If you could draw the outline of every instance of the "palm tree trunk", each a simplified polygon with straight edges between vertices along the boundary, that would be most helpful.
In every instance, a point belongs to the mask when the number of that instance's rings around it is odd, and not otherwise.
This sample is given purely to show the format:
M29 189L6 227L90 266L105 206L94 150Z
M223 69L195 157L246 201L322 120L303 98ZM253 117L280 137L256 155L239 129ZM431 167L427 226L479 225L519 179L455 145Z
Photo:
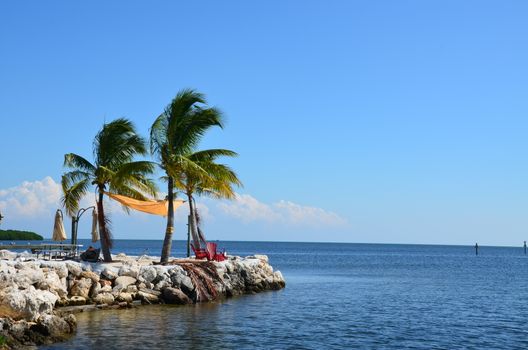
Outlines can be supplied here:
M168 206L167 223L165 236L161 256L160 263L167 263L171 252L172 241L172 237L174 229L174 211L173 200L174 196L173 189L174 183L173 179L170 175L168 178Z
M98 220L100 231L100 237L101 249L103 254L103 258L105 262L111 262L112 260L110 249L110 240L109 233L107 229L104 211L103 201L103 197L104 193L102 188L99 188L99 199L97 203L98 216Z
M188 225L189 225L187 241L187 256L190 257L190 245L191 235L194 235L195 221L194 211L192 203L192 197L188 192L187 194L189 206L189 216ZM195 246L195 248L199 249L200 247L199 246Z
M196 211L194 207L192 195L188 194L190 214L190 229L191 235L193 238L195 248L199 249L201 246L199 240L200 239L195 239L198 237L197 224L196 215Z
M190 248L191 226L191 216L189 213L188 217L187 230L187 257L190 257Z

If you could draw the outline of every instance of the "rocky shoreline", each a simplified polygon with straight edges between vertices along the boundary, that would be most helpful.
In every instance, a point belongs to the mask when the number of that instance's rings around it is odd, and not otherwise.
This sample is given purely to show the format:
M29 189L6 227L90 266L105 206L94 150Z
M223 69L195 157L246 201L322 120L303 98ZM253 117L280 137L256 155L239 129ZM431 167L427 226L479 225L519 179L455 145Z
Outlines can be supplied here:
M212 301L238 295L285 288L285 281L280 271L273 271L266 255L257 255L244 258L233 256L222 262L213 262L191 259L177 259L166 265L155 265L155 259L146 256L140 257L129 257L122 254L115 256L115 263L92 263L69 261L47 261L30 259L26 256L5 251L0 251L0 284L0 349L31 345L49 344L67 339L76 332L76 320L73 312L80 309L120 308L133 307L139 304L191 304Z

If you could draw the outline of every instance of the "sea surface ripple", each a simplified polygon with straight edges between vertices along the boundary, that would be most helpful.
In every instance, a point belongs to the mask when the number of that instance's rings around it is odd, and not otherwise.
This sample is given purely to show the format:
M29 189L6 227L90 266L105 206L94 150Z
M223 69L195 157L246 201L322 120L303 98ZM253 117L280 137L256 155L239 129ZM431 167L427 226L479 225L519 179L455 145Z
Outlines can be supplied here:
M284 274L288 286L283 290L233 298L221 302L184 307L148 306L132 309L78 314L78 334L69 341L41 349L125 349L172 348L195 349L215 348L234 349L522 349L528 348L528 259L521 248L481 247L479 256L475 256L472 246L452 246L303 243L220 242L230 253L238 255L267 254L272 265ZM117 241L115 251L139 255L148 247L148 253L161 249L161 241ZM183 254L183 242L175 242L175 254Z

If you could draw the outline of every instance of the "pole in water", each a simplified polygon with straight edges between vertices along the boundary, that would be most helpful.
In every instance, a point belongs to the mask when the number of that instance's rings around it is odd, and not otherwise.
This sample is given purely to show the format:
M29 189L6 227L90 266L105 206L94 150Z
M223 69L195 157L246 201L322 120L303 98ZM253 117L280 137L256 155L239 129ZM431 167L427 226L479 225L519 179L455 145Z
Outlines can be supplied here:
M479 247L477 242L475 245L475 254L478 255L478 253Z
M524 253L526 256L527 252L527 243L528 242L524 241Z

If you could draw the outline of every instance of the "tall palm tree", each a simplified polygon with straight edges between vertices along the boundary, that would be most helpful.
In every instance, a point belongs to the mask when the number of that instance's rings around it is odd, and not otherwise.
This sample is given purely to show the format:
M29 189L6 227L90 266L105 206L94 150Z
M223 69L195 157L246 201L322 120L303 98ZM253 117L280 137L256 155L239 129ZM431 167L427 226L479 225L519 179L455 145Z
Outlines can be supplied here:
M64 193L62 200L68 214L73 215L78 208L80 199L86 194L91 186L95 185L97 196L97 203L98 221L101 240L101 248L103 253L104 261L112 261L110 250L112 246L112 238L108 218L105 214L103 205L104 193L107 190L137 199L144 200L146 194L156 196L156 187L153 181L145 177L154 171L155 163L147 161L134 161L135 155L145 155L147 151L145 140L137 134L134 126L129 120L121 118L104 125L94 139L93 146L94 164L74 153L65 154L64 166L73 169L62 176L62 185Z
M238 154L230 150L220 149L212 149L210 150L198 151L188 156L189 159L199 167L194 167L184 168L180 176L176 181L176 186L187 196L188 200L190 215L190 230L194 238L200 236L199 223L197 210L194 198L194 194L221 199L219 198L231 199L235 197L235 192L233 186L243 186L235 172L228 166L224 164L219 164L215 162L218 157L223 156L234 157ZM187 255L190 255L189 247L190 243L190 238L188 235L187 244Z
M197 145L207 130L214 126L223 127L221 112L215 108L207 108L205 98L202 94L190 89L185 89L180 91L159 117L154 122L150 131L151 152L158 158L160 166L166 174L168 186L168 209L166 231L160 259L160 263L167 263L171 250L174 227L174 206L173 208L175 178L179 178L184 168L200 168L188 156Z

